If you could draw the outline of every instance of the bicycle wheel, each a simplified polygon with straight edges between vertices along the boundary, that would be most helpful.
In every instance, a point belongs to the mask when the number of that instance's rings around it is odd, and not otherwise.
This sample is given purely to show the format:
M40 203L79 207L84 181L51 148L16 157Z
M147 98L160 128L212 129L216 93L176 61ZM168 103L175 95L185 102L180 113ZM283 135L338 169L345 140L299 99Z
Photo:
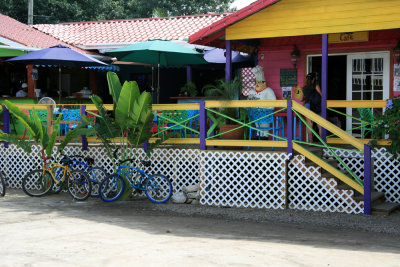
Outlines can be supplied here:
M49 171L46 170L44 173L42 169L38 169L29 172L25 175L22 181L22 186L23 190L27 195L37 197L42 196L49 192L51 189L54 183L53 179Z
M63 187L63 183L62 179L64 175L64 168L57 166L55 166L51 169L55 179L56 179L57 182L54 182L54 184L52 188L51 189L51 193L56 194L58 194L63 188L66 189Z
M124 189L125 184L123 178L117 175L118 174L113 174L104 179L100 186L99 192L100 194L101 199L106 202L109 202L117 200L122 194Z
M89 176L84 172L79 170L73 170L68 176L68 190L72 197L77 200L81 201L85 200L90 196L92 187Z
M0 173L0 197L3 197L4 196L6 191L5 178L4 174L1 171Z
M164 203L164 202L168 201L172 194L172 187L171 183L168 178L160 174L153 174L155 175L150 176L145 185L145 191L146 195L152 202L159 203Z
M94 167L91 169L90 176L92 184L92 192L91 196L95 196L95 197L99 196L99 190L101 182L107 177L107 173L106 172L103 168L99 167Z

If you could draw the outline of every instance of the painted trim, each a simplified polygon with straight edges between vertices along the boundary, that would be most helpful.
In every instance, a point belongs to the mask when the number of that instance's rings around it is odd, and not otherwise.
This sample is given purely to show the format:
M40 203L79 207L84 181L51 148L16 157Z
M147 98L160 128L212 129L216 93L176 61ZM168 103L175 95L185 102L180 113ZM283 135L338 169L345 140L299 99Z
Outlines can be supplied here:
M162 142L164 144L200 144L200 138L170 138ZM154 143L161 138L151 138L149 141L149 143Z
M378 142L376 143L381 146L389 146L391 144L391 140L381 139L383 140L367 139L357 139L359 140L365 144L367 144L374 140ZM332 144L346 144L348 143L339 138L327 138L327 143Z
M199 103L192 103L188 104L154 104L153 103L152 108L153 112L155 110L199 110L200 108L200 107Z
M310 119L328 130L344 140L358 149L362 151L363 151L364 147L364 144L360 141L347 133L340 128L319 116L319 115L313 112L301 105L294 101L293 104L293 109L295 110L304 116L309 118Z
M206 140L206 145L209 146L236 146L245 147L249 146L258 147L277 147L286 148L287 146L287 141L278 141L258 140Z
M354 108L361 107L369 108L374 107L381 108L386 107L388 101L384 100L335 100L328 100L327 103L327 107L334 108L350 107Z
M242 108L251 107L287 107L287 100L236 100L228 101L208 100L210 101L206 101L205 106L207 108L233 108L244 107Z
M306 157L328 172L342 181L361 194L364 195L364 188L353 180L348 177L338 170L327 163L322 159L318 157L306 149L295 143L293 143L293 148L298 152Z

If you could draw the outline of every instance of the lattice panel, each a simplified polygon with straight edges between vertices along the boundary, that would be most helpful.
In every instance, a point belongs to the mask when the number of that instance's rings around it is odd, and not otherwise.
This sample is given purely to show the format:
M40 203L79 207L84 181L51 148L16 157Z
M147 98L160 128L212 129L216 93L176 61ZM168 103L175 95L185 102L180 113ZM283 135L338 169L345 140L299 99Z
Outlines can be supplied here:
M253 68L249 67L247 68L242 68L240 69L240 73L242 88L242 93L244 96L248 96L251 90L255 88L255 76L253 72L250 70Z
M284 209L285 203L285 162L288 158L287 153L266 153L248 152L216 151L202 151L200 156L201 164L201 180L200 184L201 192L201 204L207 205L260 208Z
M397 161L393 160L391 154L387 152L386 148L380 148L372 150L372 156L374 164L374 190L385 193L385 199L389 202L400 203L400 165ZM359 154L351 152L338 150L334 152L342 159L358 177L363 181L364 169L364 165L363 154ZM324 155L329 156L329 152L324 151Z
M289 194L289 207L292 209L307 210L327 212L340 212L358 214L363 212L363 201L355 201L353 198L353 190L337 190L337 182L332 178L325 178L321 177L321 168L312 166L308 167L304 164L305 157L301 155L297 155L290 161L289 168L288 192Z

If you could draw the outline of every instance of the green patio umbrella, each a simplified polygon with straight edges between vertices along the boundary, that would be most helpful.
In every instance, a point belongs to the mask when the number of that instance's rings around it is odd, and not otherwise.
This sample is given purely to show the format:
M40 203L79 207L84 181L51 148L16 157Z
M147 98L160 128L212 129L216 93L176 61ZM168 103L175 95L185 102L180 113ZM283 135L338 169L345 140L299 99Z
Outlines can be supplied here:
M207 64L207 63L204 59L203 54L171 41L158 39L159 40L151 40L134 44L107 52L113 56L117 57L119 61L132 62L136 62L156 65L157 63L158 69L157 101L159 104L159 95L160 89L159 80L160 66L180 66L184 65Z

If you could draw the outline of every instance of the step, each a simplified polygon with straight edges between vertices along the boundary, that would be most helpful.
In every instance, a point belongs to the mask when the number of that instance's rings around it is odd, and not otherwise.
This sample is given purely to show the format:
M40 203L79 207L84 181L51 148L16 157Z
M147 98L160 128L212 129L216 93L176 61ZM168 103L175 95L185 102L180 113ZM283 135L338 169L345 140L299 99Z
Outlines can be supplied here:
M385 202L381 203L372 205L372 214L377 215L388 215L392 212L400 208L400 204L398 203Z
M372 191L371 194L371 203L379 204L384 202L385 200L385 198L384 193L375 191ZM364 200L364 196L362 195L358 195L360 196L356 196L353 198L357 201L362 201Z

